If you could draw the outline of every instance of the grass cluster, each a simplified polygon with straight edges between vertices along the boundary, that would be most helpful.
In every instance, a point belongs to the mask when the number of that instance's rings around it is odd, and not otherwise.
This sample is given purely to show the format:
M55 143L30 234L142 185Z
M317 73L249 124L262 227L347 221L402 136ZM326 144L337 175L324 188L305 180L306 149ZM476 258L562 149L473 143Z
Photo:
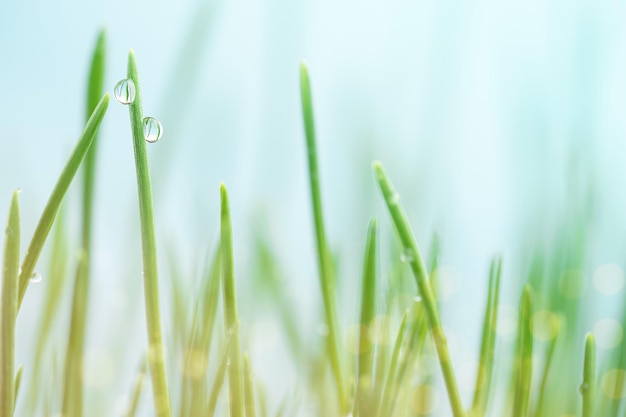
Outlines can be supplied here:
M124 416L133 417L149 402L157 417L226 415L232 417L313 415L367 417L451 415L455 417L480 417L489 415L536 416L617 416L624 412L626 364L626 343L621 344L597 361L595 335L587 332L581 300L572 296L582 279L580 274L565 274L566 279L551 279L563 268L580 262L584 235L552 259L538 257L521 292L514 348L499 349L498 326L502 258L493 257L486 287L486 300L472 398L463 398L441 316L437 280L439 249L436 238L425 261L399 196L380 162L373 163L374 175L397 239L392 243L393 267L385 281L379 272L381 255L377 220L372 219L365 234L361 281L359 293L341 295L358 297L360 309L350 329L342 328L338 307L337 270L325 230L311 87L307 68L303 63L300 69L302 107L323 318L322 331L306 331L295 322L274 252L261 238L256 244L257 267L286 335L286 343L302 379L296 391L284 393L284 400L276 405L268 401L268 391L275 389L270 381L257 381L249 352L244 352L237 301L237 279L229 198L225 184L220 186L220 239L209 260L198 290L189 295L173 282L172 300L174 321L173 340L164 340L157 260L157 241L146 147L146 130L136 58L131 50L128 59L128 71L121 101L128 105L136 169L145 305L146 351L138 367L136 380L130 384ZM4 240L0 318L0 416L11 417L21 401L25 415L79 417L92 414L93 408L84 401L83 365L86 326L89 316L87 299L91 277L93 204L98 129L109 106L109 94L104 94L105 38L102 32L95 46L88 85L85 128L51 193L24 256L20 256L20 212L17 191L12 195ZM30 363L15 365L16 320L41 253L55 222L57 227L51 239L51 260L35 355ZM72 294L67 341L57 391L61 396L51 399L39 379L50 358L52 322L60 314L62 289L70 285ZM70 183L81 166L83 175L80 253L72 280L68 280L67 230L60 207ZM409 289L415 298L408 308L396 300ZM320 333L322 348L309 343L311 333ZM165 361L181 361L174 373ZM341 337L348 330L352 337L349 343ZM439 370L423 372L433 362ZM23 371L30 377L22 389ZM410 272L416 285L404 280ZM440 385L445 389L445 396L438 394ZM626 325L626 308L622 325Z

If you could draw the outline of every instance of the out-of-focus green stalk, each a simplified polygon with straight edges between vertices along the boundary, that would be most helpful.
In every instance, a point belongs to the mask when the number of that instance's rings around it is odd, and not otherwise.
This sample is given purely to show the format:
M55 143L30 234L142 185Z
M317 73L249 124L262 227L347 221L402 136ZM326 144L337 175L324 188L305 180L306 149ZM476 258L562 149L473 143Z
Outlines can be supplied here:
M516 383L516 388L513 406L513 417L527 417L530 397L530 390L532 378L532 365L533 337L531 327L531 319L533 312L531 289L529 285L525 285L520 304L518 327L517 376Z
M390 403L393 399L390 398L390 392L396 376L401 346L402 348L402 342L406 327L408 315L408 311L403 314L401 323L396 337L389 367L388 368L387 373L381 394L379 399L377 415L379 417L385 417Z
M593 334L587 334L585 344L584 361L583 380L580 389L582 396L582 417L592 417L593 415L594 398L595 394L596 374L596 363L595 340Z
M244 381L245 409L245 417L256 417L256 412L254 390L254 385L252 373L249 356L245 353L243 357Z
M135 381L130 402L126 411L123 417L135 417L138 408L139 402L143 388L144 383L146 378L146 366L147 362L145 358L143 358L138 372Z

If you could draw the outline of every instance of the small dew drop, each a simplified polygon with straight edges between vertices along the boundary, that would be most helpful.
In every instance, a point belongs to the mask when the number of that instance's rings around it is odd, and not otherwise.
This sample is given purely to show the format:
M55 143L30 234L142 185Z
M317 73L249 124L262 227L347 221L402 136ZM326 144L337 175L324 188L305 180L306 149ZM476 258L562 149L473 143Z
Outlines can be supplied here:
M400 200L400 195L396 192L394 192L391 198L391 204L394 205L395 205L399 204Z
M22 193L22 188L20 187L19 186L16 190L17 193L20 194Z
M585 394L589 391L590 387L588 383L583 382L583 383L580 384L579 389L580 394L584 395Z
M114 95L117 101L122 104L125 105L131 104L135 99L136 95L136 90L135 85L132 79L122 79L115 85L114 90Z
M422 297L421 296L418 296L414 297L414 302L416 303L420 303L422 301Z
M158 141L162 136L163 131L161 123L156 119L152 117L145 117L143 120L144 134L145 140L150 143L154 143Z
M37 272L33 272L33 273L30 278L30 282L34 284L40 283L42 280L42 276L41 274Z
M414 261L415 257L413 250L410 248L405 248L401 254L400 258L401 262L406 263L410 263Z

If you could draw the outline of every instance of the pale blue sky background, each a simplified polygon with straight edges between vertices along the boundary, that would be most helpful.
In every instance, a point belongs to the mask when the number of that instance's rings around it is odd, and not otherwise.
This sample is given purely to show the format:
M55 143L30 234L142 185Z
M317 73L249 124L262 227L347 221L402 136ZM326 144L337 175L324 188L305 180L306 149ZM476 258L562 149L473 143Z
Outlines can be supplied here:
M494 252L505 253L505 288L514 289L525 271L522 244L530 236L549 236L572 202L564 197L569 166L577 165L579 195L585 195L588 184L596 184L596 225L590 265L624 261L626 154L626 48L625 3L617 1L460 1L410 0L322 1L235 0L198 2L130 1L8 1L0 6L0 184L0 218L5 218L11 190L22 186L23 234L28 237L83 123L83 98L91 50L99 27L107 27L107 90L124 76L127 50L134 47L139 64L145 113L161 119L166 135L150 149L160 254L174 247L191 273L218 232L218 182L225 181L231 193L241 294L245 303L251 222L260 211L266 214L272 241L293 284L304 322L315 322L319 303L298 86L298 63L305 58L310 67L318 131L324 201L329 239L340 256L344 283L357 282L363 240L368 218L379 215L383 230L390 230L370 169L372 159L383 161L407 205L422 248L426 249L435 229L441 235L444 261L459 273L459 289L445 318L474 347L489 259ZM95 307L119 298L126 291L128 300L141 300L140 267L135 182L127 109L113 101L102 127L98 180L97 271L92 291ZM124 354L129 364L135 363L144 342L141 302L128 301L131 306L112 313L94 307L90 346L105 349L116 331L136 333L136 350ZM25 306L35 311L40 288L31 288ZM24 313L20 320L34 324L36 315ZM78 187L73 187L71 204L74 212Z

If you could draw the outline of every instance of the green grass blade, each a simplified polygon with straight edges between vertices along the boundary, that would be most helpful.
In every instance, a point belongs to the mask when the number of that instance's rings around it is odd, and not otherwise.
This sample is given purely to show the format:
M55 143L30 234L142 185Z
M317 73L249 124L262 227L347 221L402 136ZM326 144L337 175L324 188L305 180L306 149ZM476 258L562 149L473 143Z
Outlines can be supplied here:
M14 406L17 402L17 400L19 393L21 385L23 373L23 367L24 366L20 365L17 370L14 381Z
M257 383L257 396L259 400L259 408L261 417L268 417L267 395L263 386L261 383Z
M376 269L376 236L377 232L376 221L372 220L369 225L365 247L362 280L361 303L360 321L358 347L358 366L356 372L356 389L355 402L354 406L356 411L354 414L363 417L367 416L368 404L370 403L373 372L373 360L374 358L372 341L368 331L375 315L376 281L377 270Z
M250 362L249 356L245 353L243 357L244 379L245 408L245 413L246 417L256 417L256 412L254 390L254 382Z
M221 247L220 251L221 257L225 328L229 331L229 329L234 329L233 340L233 347L231 347L229 373L230 417L244 417L244 404L242 374L242 369L238 325L238 317L236 297L236 290L234 272L234 263L232 233L228 194L225 186L222 183L220 188L221 202L221 230L220 235Z
M224 381L229 364L229 359L233 350L235 335L238 334L238 323L236 323L234 328L232 328L228 337L227 342L219 358L217 372L211 388L205 415L212 417L214 416L220 391Z
M169 393L166 372L164 348L161 327L161 320L159 299L157 257L151 186L143 124L143 116L139 81L135 55L131 49L128 58L128 70L127 77L134 82L136 94L133 102L129 106L138 189L141 228L143 263L144 290L149 349L148 359L153 391L154 404L157 417L171 417L171 410Z
M447 390L449 399L454 417L461 417L465 415L458 388L457 382L452 365L446 339L441 322L437 306L437 302L433 293L424 264L407 217L399 201L399 197L385 173L380 163L374 162L374 168L379 185L403 247L404 255L410 265L423 301L428 325L435 345Z
M501 271L501 257L495 257L492 262L490 270L490 276L488 290L488 299L485 311L482 333L482 338L480 352L480 360L476 378L474 399L471 410L471 416L480 417L485 415L491 382L496 336L495 330L497 322L497 317L499 294Z
M4 242L3 260L1 305L0 312L0 406L0 415L10 417L14 414L15 388L14 373L16 320L18 308L18 277L20 253L20 221L18 191L14 191L10 207Z
M513 417L526 417L528 413L532 375L532 365L533 337L531 329L531 318L533 313L531 289L529 285L526 285L521 298L518 327L517 378L516 388L513 407Z
M539 397L537 403L537 408L535 413L535 417L542 417L543 415L545 403L545 397L547 390L548 385L547 384L549 372L552 364L557 343L561 329L560 320L553 324L555 327L554 332L554 336L550 342L550 344L545 362L541 379L540 388L538 393Z
M327 244L323 219L318 165L317 160L316 139L313 108L308 70L303 62L300 68L300 79L302 106L304 124L307 147L310 187L317 245L319 273L323 299L328 328L328 351L339 398L340 408L344 412L348 410L348 404L342 374L338 343L338 323L335 302L334 285L332 275L332 268L329 250Z
M406 327L408 315L408 310L403 315L401 323L395 341L390 363L379 400L377 415L379 417L385 417L390 406L395 400L395 398L390 398L390 392L396 376L402 342Z
M596 365L595 340L593 334L587 334L586 339L584 357L584 361L583 380L580 389L582 396L582 417L592 417L593 413L596 379Z
M124 412L124 417L135 417L138 407L146 377L146 366L147 362L145 358L142 359L140 367L136 377L135 382L132 393L131 400L125 413Z
M96 106L83 131L52 192L41 216L29 245L21 267L21 271L19 281L19 287L18 310L19 310L37 261L47 237L51 229L58 210L64 196L72 180L95 137L96 132L106 112L109 101L109 95L105 94Z

